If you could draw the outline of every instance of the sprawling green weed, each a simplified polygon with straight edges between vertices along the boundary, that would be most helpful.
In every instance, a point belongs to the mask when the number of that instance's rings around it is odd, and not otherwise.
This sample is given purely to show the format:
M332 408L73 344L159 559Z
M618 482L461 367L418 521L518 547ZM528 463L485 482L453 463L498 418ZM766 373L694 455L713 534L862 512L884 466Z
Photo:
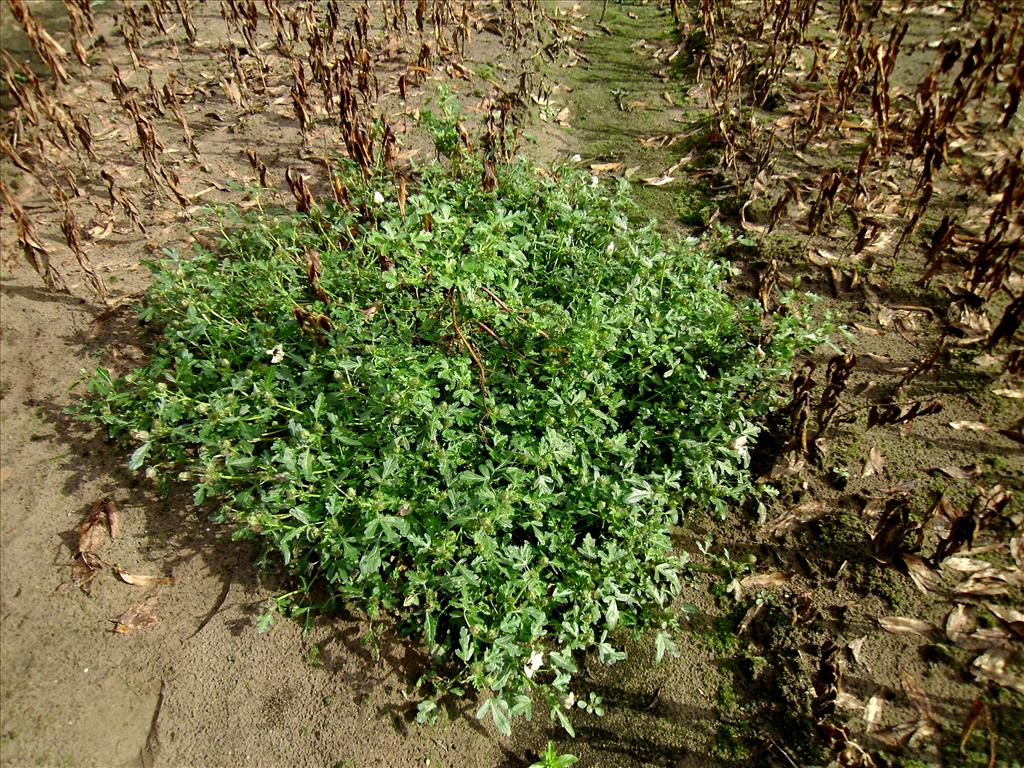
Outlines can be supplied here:
M423 682L428 697L477 690L489 694L480 711L508 733L512 716L528 714L536 692L566 728L578 653L592 649L608 664L625 656L612 639L619 630L655 629L659 658L675 649L670 633L682 559L674 550L669 528L694 507L723 511L750 491L746 455L778 375L807 336L795 310L768 329L752 305L734 303L721 289L729 267L711 260L698 240L665 241L652 225L638 226L625 188L610 192L573 170L539 171L521 162L498 168L494 191L482 189L483 164L467 155L451 170L439 163L418 170L405 190L388 171L367 180L343 162L340 172L349 204L316 207L306 215L220 214L222 236L216 252L201 249L189 258L171 254L160 264L140 316L163 331L145 366L116 380L104 369L93 374L83 414L135 443L130 468L194 483L196 500L217 499L220 519L268 542L298 581L293 614L344 602L419 638L437 664ZM433 697L419 708L424 720L438 711Z

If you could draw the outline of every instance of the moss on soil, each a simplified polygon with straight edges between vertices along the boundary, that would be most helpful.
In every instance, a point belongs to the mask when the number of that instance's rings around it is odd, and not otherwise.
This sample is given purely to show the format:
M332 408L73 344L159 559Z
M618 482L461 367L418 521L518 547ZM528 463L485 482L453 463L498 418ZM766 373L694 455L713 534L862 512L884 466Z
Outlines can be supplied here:
M580 48L590 61L588 67L577 66L562 73L572 89L570 135L577 141L584 163L620 162L624 164L617 174L633 169L634 196L643 211L667 226L683 224L701 229L716 205L702 187L674 182L661 186L646 185L641 179L660 176L692 151L691 164L705 154L706 118L684 106L670 106L666 96L676 105L685 105L686 98L676 79L660 85L654 75L657 67L645 50L633 50L646 42L656 43L675 39L676 35L669 16L652 4L608 5L605 24L615 35L597 33L581 43ZM667 147L645 147L639 143L642 138L678 133L683 136Z

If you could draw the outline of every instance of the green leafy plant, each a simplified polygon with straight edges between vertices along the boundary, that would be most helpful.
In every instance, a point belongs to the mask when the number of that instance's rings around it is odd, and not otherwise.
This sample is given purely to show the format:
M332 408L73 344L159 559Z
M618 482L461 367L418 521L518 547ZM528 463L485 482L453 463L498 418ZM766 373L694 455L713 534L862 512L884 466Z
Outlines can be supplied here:
M578 757L571 754L563 754L559 755L553 742L549 740L547 747L540 760L532 764L529 768L566 768L578 762Z
M672 611L685 559L674 551L670 530L692 508L721 513L751 492L747 450L795 349L813 340L795 307L768 328L751 302L735 302L721 290L729 268L711 259L698 240L666 241L651 224L639 226L625 186L611 193L572 170L540 171L522 161L496 169L492 191L483 190L484 163L467 152L449 169L439 163L419 169L407 185L384 169L366 179L344 160L338 173L348 199L297 216L217 210L220 238L216 251L199 249L188 259L171 252L158 265L140 316L163 333L144 366L117 379L103 368L90 377L83 415L136 444L128 465L155 478L191 481L197 502L218 501L217 519L235 525L238 537L260 537L290 570L297 588L274 603L295 617L346 603L422 642L436 664L424 677L420 720L433 720L441 696L485 693L478 715L509 734L514 716L529 716L536 693L569 732L578 655L591 649L607 664L625 657L613 637L653 627L658 657L675 653ZM452 143L450 119L438 123L444 142Z
M425 109L422 113L420 119L433 137L436 155L438 159L445 157L455 160L459 157L460 142L466 134L460 133L460 124L457 111L458 105L457 99L447 87L441 86L435 98L428 102L429 106L436 100L436 105L439 110L439 115L430 109Z
M687 186L677 193L675 201L675 210L683 224L694 227L706 227L717 206L711 198L706 189L700 186Z

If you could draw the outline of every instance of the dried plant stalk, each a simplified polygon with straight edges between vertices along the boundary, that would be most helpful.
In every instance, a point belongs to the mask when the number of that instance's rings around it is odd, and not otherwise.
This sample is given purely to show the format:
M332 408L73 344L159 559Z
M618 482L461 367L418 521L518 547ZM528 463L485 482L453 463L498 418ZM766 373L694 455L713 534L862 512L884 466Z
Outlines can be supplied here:
M66 201L62 201L63 213L61 228L69 247L74 254L78 263L95 291L105 305L109 305L107 288L104 282L93 266L81 243L81 228L71 208Z
M35 18L31 13L24 0L7 0L13 14L24 30L30 44L40 58L47 66L57 83L61 84L69 82L70 77L63 64L67 59L67 52L45 29Z
M838 410L841 396L846 389L848 380L856 364L856 354L836 355L829 360L826 373L826 381L819 405L817 416L818 417L819 435L825 432L833 420Z
M9 213L16 225L17 231L17 240L26 260L43 279L46 286L51 290L68 291L63 278L51 262L49 257L50 251L37 237L33 225L4 182L0 179L0 194L9 209Z

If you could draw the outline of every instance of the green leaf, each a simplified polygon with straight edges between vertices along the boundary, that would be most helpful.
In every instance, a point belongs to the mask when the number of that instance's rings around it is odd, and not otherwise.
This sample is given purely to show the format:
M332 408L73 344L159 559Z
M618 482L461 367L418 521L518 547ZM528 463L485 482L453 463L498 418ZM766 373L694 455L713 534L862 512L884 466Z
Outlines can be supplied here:
M493 721L496 727L501 734L507 737L511 736L512 732L509 716L509 708L507 703L504 699L496 698L490 709L490 713Z
M438 713L438 706L435 701L428 699L420 702L417 707L417 714L416 721L420 724L433 724L436 720Z
M562 727L570 736L575 737L575 731L569 719L563 710L557 705L552 711L553 714L557 719Z
M141 468L152 448L152 443L148 441L141 444L132 454L128 463L128 469L131 471L136 471Z
M379 547L373 546L366 551L359 561L359 573L361 579L377 574L381 566L380 551Z
M674 658L678 658L680 654L679 648L668 632L662 631L655 636L656 660L657 664L662 661L666 653Z
M619 621L619 610L616 600L613 598L609 600L605 613L606 624L608 631L614 631Z
M276 611L271 609L265 611L258 616L256 622L256 626L258 634L264 634L270 629L274 622L276 614Z

